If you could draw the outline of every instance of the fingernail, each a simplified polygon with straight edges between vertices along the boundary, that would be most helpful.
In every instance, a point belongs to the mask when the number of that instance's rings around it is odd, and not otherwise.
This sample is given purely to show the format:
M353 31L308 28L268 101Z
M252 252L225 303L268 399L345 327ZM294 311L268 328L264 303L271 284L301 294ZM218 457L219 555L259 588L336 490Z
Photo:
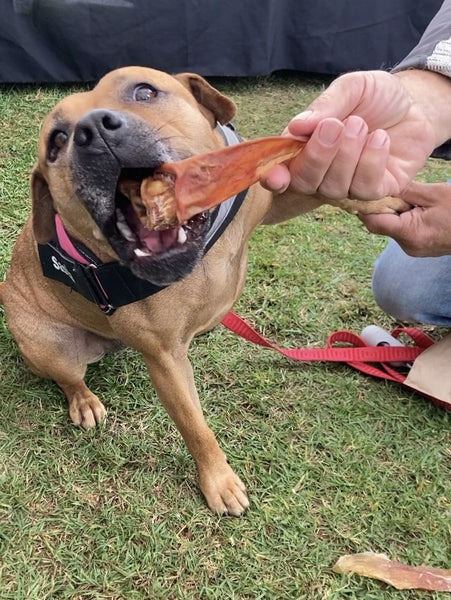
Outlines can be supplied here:
M313 113L313 111L311 110L307 110L300 113L293 118L292 121L299 120L304 121L310 118L310 117Z
M345 121L345 126L346 132L349 137L358 137L364 127L365 123L361 118L352 115Z
M323 123L319 125L318 134L319 140L326 145L330 146L334 144L337 140L342 132L343 126L339 122L330 120Z
M388 137L388 135L385 130L380 130L380 129L375 131L371 134L369 142L368 142L371 147L376 148L380 148L384 146L387 141Z

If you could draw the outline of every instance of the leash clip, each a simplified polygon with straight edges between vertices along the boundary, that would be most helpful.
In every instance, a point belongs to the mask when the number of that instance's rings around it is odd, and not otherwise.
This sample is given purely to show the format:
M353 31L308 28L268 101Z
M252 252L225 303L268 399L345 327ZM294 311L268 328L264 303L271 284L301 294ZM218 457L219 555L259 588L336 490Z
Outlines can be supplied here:
M95 303L97 304L101 311L108 315L115 313L116 308L109 302L109 298L99 278L96 273L98 267L95 263L91 262L83 266L85 276L90 288L90 290L95 299Z

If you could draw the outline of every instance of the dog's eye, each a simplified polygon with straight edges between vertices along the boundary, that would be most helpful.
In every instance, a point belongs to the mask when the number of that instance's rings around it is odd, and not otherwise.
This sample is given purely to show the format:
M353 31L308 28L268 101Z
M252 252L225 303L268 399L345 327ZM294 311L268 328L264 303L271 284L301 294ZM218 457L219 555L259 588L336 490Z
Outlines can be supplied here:
M141 102L148 102L156 97L158 94L157 90L148 84L141 84L135 88L134 93L134 100Z
M61 130L55 130L52 134L49 141L47 157L50 162L54 162L57 158L60 150L64 147L67 142L68 138L68 134Z

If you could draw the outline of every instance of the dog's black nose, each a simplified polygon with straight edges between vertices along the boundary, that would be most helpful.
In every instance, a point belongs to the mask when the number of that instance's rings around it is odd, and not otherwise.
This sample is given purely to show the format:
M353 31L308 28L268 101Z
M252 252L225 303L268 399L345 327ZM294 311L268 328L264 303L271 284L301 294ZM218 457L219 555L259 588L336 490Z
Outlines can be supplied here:
M103 109L95 109L84 116L78 123L75 129L74 136L74 143L80 147L86 147L96 145L96 141L103 143L108 143L116 138L119 131L125 124L124 120L120 113L114 111Z

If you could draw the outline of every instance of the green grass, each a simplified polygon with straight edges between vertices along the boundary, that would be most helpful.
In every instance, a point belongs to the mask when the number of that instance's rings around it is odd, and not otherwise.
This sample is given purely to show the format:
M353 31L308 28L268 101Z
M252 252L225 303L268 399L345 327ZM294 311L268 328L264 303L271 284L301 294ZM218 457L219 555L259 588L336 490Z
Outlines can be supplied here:
M138 355L129 349L90 368L87 383L107 403L108 421L95 431L84 432L70 425L62 395L53 383L36 378L26 368L0 314L0 599L231 599L426 600L450 598L449 594L398 592L375 580L333 574L332 566L341 554L366 551L382 552L403 561L451 568L451 445L449 413L398 386L366 377L341 364L295 364L268 350L251 346L220 327L196 340L190 352L205 414L235 469L247 483L252 508L244 518L219 518L209 513L197 489L194 466L180 436L160 406ZM375 306L370 289L372 262L386 241L367 233L358 220L333 208L324 208L287 223L257 231L251 241L248 285L235 310L282 346L323 346L329 333L341 327L357 332L372 322L390 328L395 324ZM42 88L2 88L0 102L0 278L5 273L14 241L29 211L27 175L34 161L40 121L54 102L68 92L67 86ZM276 134L327 82L288 75L259 79L212 82L238 102L237 128L247 137ZM447 163L431 159L420 176L427 181L443 181L450 175Z

